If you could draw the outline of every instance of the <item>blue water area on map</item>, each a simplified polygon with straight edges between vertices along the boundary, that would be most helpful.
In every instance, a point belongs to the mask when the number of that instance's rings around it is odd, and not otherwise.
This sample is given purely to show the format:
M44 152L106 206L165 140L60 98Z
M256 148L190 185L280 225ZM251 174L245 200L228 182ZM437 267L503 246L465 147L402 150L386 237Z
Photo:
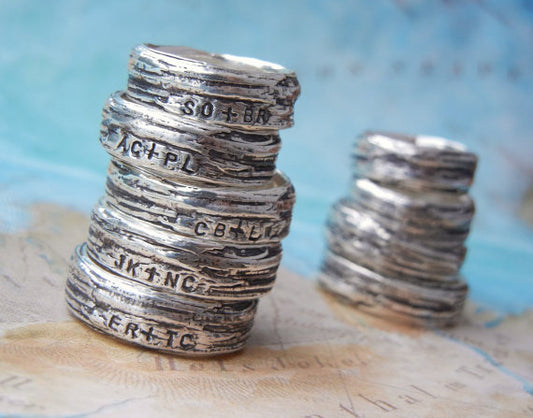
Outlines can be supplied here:
M331 203L348 192L350 181L350 154L356 135L368 128L443 136L466 143L481 158L473 192L478 210L463 271L471 286L471 298L476 302L504 312L518 312L533 306L533 230L517 218L522 197L533 182L533 148L531 120L533 113L533 2L529 1L343 1L273 1L260 3L247 1L58 1L50 2L24 1L0 1L0 79L0 164L0 220L3 230L14 230L28 224L27 204L46 201L89 212L103 189L108 158L97 142L101 108L109 93L126 87L128 51L137 43L181 44L212 51L251 56L276 62L296 70L303 89L295 110L295 127L282 132L283 144L278 166L292 178L298 193L291 235L284 243L284 265L313 279L319 266L323 249L323 226Z

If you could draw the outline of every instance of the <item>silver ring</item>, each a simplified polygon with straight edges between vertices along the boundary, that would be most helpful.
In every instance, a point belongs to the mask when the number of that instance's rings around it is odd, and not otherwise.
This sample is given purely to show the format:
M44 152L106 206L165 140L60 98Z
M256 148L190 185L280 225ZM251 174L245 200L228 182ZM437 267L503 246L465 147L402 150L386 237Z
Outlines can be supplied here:
M254 299L262 296L270 291L275 281L277 268L259 270L251 269L240 276L237 272L243 269L225 269L229 274L223 274L223 269L212 268L197 266L190 266L173 258L177 252L144 242L142 247L131 237L119 237L92 225L91 230L94 234L88 243L83 245L81 251L91 258L94 262L113 273L165 292L169 292L202 299L225 300L233 300Z
M171 47L148 45L139 45L130 53L129 70L128 94L144 102L155 105L169 112L204 123L214 123L246 129L256 129L260 130L281 129L292 126L293 106L300 90L295 74L275 64L228 55L217 55L182 47Z
M428 224L423 226L414 224L407 219L401 220L397 218L393 218L374 210L365 207L353 198L348 197L341 199L332 206L330 218L334 218L336 212L343 212L353 228L359 216L358 214L363 213L372 219L372 223L378 224L382 227L397 240L405 242L419 242L430 248L445 250L452 253L458 253L462 254L464 251L464 242L468 235L468 230L446 228L433 224ZM355 215L351 216L353 210Z
M417 245L424 247L420 252L425 253L424 248L434 251L444 251L443 260L463 260L465 253L464 241L467 235L466 231L455 231L451 229L445 230L434 227L429 227L425 230L412 228L409 224L405 226L400 222L382 215L375 211L364 208L352 199L347 198L338 200L331 208L328 225L340 230L340 235L346 235L347 239L352 235L355 240L356 237L382 242L384 246L389 242L409 247L411 243Z
M367 132L358 139L354 154L354 173L356 178L367 178L388 185L407 189L433 191L437 190L466 192L471 185L477 163L477 155L467 151L462 144L438 137L422 136L410 136L379 132Z
M69 279L66 288L66 296L67 306L72 315L93 329L126 342L144 347L188 357L196 357L209 356L240 351L245 345L253 325L253 320L237 328L218 330L219 327L206 325L210 332L201 332L195 328L167 322L160 322L144 314L133 314L111 305L101 305L94 300L75 293L72 283Z
M327 270L333 271L335 277L345 279L350 279L350 283L363 287L376 294L383 293L398 299L407 298L415 305L426 306L437 310L443 306L453 307L457 303L464 301L468 287L464 281L457 276L454 281L444 282L404 281L384 275L383 275L351 261L330 251L327 251L324 264Z
M272 178L275 172L275 163L280 146L279 134L273 133L262 135L247 134L223 129L203 128L193 125L182 118L172 116L157 109L150 109L145 105L134 102L121 92L116 92L108 99L104 108L100 136L100 141L106 151L113 157L128 163L151 170L157 175L170 179L190 181L198 181L214 185L260 185Z
M290 128L293 124L293 106L276 106L239 99L229 99L199 95L177 90L171 93L167 90L150 88L135 82L130 78L128 85L128 95L135 99L147 104L187 119L193 120L199 123L211 123L230 127L241 130L269 131Z
M375 220L370 214L364 211L360 212L352 208L347 210L341 205L337 205L332 211L326 232L326 240L331 251L359 264L363 265L377 272L394 277L413 277L426 280L454 280L457 273L464 259L465 250L462 244L454 251L429 247L422 241L407 241L400 239Z
M451 230L468 232L475 210L474 201L466 194L460 193L428 192L420 193L396 189L384 186L367 179L359 179L353 182L352 191L352 198L363 207L369 210L375 211L397 221L411 225L418 228L441 228Z
M467 285L459 278L452 282L419 283L402 281L384 276L332 253L327 251L319 280L320 285L327 290L343 297L364 311L416 324L441 326L454 324L458 319L465 301L468 290Z
M171 186L128 165L111 162L109 167L104 204L116 208L129 215L181 234L202 239L213 239L219 241L241 243L259 243L278 242L288 234L294 197L294 190L287 178L277 174L273 181L255 189L215 188L210 189L176 184Z
M156 81L164 79L168 88L174 83L179 87L198 93L206 92L213 95L233 97L248 97L260 101L274 103L278 100L295 100L300 92L300 87L294 72L286 69L277 64L246 57L240 57L228 54L214 54L203 51L181 46L158 46L150 44L142 44L132 48L128 68L131 76L138 75L144 79Z
M329 247L332 251L356 263L360 264L380 273L400 278L417 278L423 280L446 281L454 280L456 274L462 262L462 258L455 255L449 256L445 251L425 250L423 246L414 244L403 245L397 241L386 244L379 240L371 241L366 237L351 235L341 235L341 229L333 226L326 231L326 240ZM346 241L349 237L353 241ZM445 256L444 260L438 256Z
M92 213L88 245L89 251L97 254L104 251L106 246L111 246L115 242L123 243L122 246L137 251L142 249L146 244L157 251L156 256L169 264L177 264L185 268L190 267L196 267L205 272L218 272L216 276L239 277L245 278L264 274L268 276L278 267L281 257L281 244L277 243L265 245L229 245L214 241L200 240L176 234L169 234L164 230L102 206L97 206Z

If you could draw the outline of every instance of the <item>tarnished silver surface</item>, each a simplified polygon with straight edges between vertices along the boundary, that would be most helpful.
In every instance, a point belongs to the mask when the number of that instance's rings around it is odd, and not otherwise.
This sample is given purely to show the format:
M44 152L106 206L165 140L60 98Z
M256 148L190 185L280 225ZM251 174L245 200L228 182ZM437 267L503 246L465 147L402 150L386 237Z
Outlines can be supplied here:
M275 173L275 161L281 144L277 131L261 134L243 133L216 126L200 126L182 118L131 100L122 92L116 92L107 101L103 111L103 117L100 134L100 142L110 155L120 160L152 171L159 176L177 181L193 181L216 185L260 185L272 178Z
M107 205L117 208L130 215L182 234L202 239L213 239L226 242L261 243L278 241L288 235L292 209L295 199L294 188L288 179L278 172L272 180L260 186L244 188L226 187L212 188L173 183L152 176L127 164L112 162L109 167L105 201Z
M233 56L212 54L184 47L155 46L146 44L134 48L130 56L129 69L128 95L146 103L159 107L168 112L203 123L214 123L233 127L237 129L247 129L264 131L282 129L292 126L293 105L300 92L299 84L294 73L278 65L253 59Z
M281 246L279 242L265 245L251 244L231 245L213 240L201 240L174 233L170 234L166 231L158 227L113 210L100 205L95 208L91 220L103 227L112 231L117 231L121 234L131 234L144 237L149 241L174 249L180 249L185 248L192 253L196 253L194 259L196 264L204 256L213 267L243 267L252 268L257 264L261 264L261 267L274 265L280 261ZM186 260L183 255L179 260Z
M421 281L417 282L400 280L382 275L344 258L331 252L326 252L324 264L319 280L324 287L338 293L342 291L343 296L353 302L369 306L376 305L400 314L412 316L418 321L422 318L425 320L442 321L446 323L455 319L462 308L467 294L468 288L464 281L457 277L453 281L436 283Z
M411 220L401 216L401 210L394 213L387 213L387 211L379 212L368 205L369 201L364 204L351 197L339 199L334 208L341 206L343 211L349 219L352 211L366 214L372 218L373 222L383 226L396 239L402 241L423 241L425 246L435 249L445 249L451 252L460 254L464 252L463 244L468 235L469 229L455 228L440 224L434 219L432 223L420 223L421 217L415 217Z
M440 307L452 307L457 303L464 301L468 287L464 281L457 276L452 280L444 282L419 280L399 280L395 277L386 276L351 261L340 255L336 254L331 251L327 251L324 264L327 271L332 272L337 279L351 280L352 284L376 293L382 292L392 297L412 302L418 306L426 306L436 309Z
M438 327L454 326L460 320L464 303L457 304L452 310L436 311L426 308L419 308L411 304L411 302L400 302L382 293L373 293L358 287L352 283L352 280L337 280L330 274L321 273L319 277L319 283L320 287L336 296L361 311L393 321L417 326Z
M326 234L328 246L332 251L360 264L371 267L374 271L393 276L409 276L437 280L453 280L463 262L466 251L462 241L458 242L455 247L438 248L438 245L432 245L436 239L428 240L427 244L423 236L412 236L389 229L388 224L380 222L374 218L373 212L344 205L341 200L333 208L328 223L328 228Z
M475 210L475 206L471 197L463 193L447 193L431 191L418 192L399 188L386 187L367 179L358 179L353 182L352 191L352 198L363 207L384 215L404 225L421 230L432 228L439 230L468 232Z
M229 54L215 54L182 46L161 46L149 44L141 44L132 49L128 68L131 75L135 75L144 80L153 77L187 90L198 93L206 92L213 95L247 97L255 100L274 103L279 99L290 99L294 103L300 91L299 83L294 72L276 64L249 57L240 57ZM172 86L166 85L167 91Z
M427 190L467 191L472 182L477 163L477 155L467 151L462 144L442 138L429 136L411 136L381 132L366 132L357 140L354 155L354 173L357 178L367 178L381 183L399 187L404 189Z
M88 255L100 265L115 273L166 291L185 294L195 297L233 300L258 297L269 291L273 285L281 257L281 248L279 244L263 246L230 246L211 241L201 241L174 234L170 237L164 231L102 207L97 207L92 215L87 248Z
M440 138L369 132L359 138L356 145L354 179L351 196L339 200L332 208L327 224L326 238L328 247L319 278L322 287L368 312L415 324L437 326L451 325L458 320L468 291L467 285L458 275L466 253L464 242L468 235L475 209L473 201L466 193L471 184L478 158L460 144Z
M110 273L96 265L84 255L83 248L78 247L73 257L66 289L68 306L73 314L99 330L131 343L172 352L185 353L191 355L201 355L225 352L231 352L241 349L251 328L257 305L256 301L246 301L231 304L227 303L200 301L153 290L148 287Z
M78 247L72 259L66 290L67 302L73 315L100 332L146 347L179 354L204 356L233 352L243 347L251 329L258 299L273 287L282 252L280 240L288 234L295 197L294 189L289 179L276 169L275 164L281 141L277 130L292 125L293 106L300 89L294 73L279 66L254 59L212 54L183 47L140 45L131 52L127 91L113 93L105 104L99 142L111 156L105 193L92 212L88 241Z

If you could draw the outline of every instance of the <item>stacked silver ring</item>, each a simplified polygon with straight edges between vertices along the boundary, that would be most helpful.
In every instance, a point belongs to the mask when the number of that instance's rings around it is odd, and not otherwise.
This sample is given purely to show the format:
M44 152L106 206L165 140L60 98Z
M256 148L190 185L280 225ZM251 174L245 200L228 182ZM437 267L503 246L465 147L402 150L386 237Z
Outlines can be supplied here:
M99 142L111 156L105 193L92 212L88 240L74 251L66 287L67 303L73 315L98 331L138 345L184 355L209 355L232 352L243 348L252 326L258 299L272 289L281 257L281 240L288 234L295 194L289 179L276 169L275 164L280 145L279 129L292 126L293 105L299 93L299 85L294 73L276 65L253 59L211 54L183 47L140 45L133 49L130 57L128 90L112 94L105 104Z
M466 253L465 243L475 209L473 201L467 193L472 182L478 158L461 144L440 138L421 136L412 137L398 134L367 132L357 139L354 156L354 180L351 196L339 200L332 208L327 225L326 235L328 247L319 277L321 286L349 301L362 310L411 323L436 326L444 326L454 324L460 315L469 288L459 275Z

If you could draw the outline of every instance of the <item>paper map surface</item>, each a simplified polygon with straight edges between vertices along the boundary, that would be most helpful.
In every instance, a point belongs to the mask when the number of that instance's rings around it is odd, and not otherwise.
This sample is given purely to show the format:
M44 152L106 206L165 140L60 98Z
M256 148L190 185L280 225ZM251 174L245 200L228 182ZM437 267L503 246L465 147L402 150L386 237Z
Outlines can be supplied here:
M78 417L149 416L292 416L296 417L451 416L490 416L509 417L533 415L533 338L530 329L533 313L502 318L469 304L459 327L442 330L423 330L395 324L362 314L316 289L314 283L284 269L280 273L274 291L262 300L248 347L242 353L206 360L195 360L160 354L125 344L95 332L68 316L63 298L63 290L67 269L67 257L74 245L85 238L88 222L87 216L52 205L39 205L32 209L33 224L27 230L0 236L0 291L2 295L0 334L0 416L74 416Z

